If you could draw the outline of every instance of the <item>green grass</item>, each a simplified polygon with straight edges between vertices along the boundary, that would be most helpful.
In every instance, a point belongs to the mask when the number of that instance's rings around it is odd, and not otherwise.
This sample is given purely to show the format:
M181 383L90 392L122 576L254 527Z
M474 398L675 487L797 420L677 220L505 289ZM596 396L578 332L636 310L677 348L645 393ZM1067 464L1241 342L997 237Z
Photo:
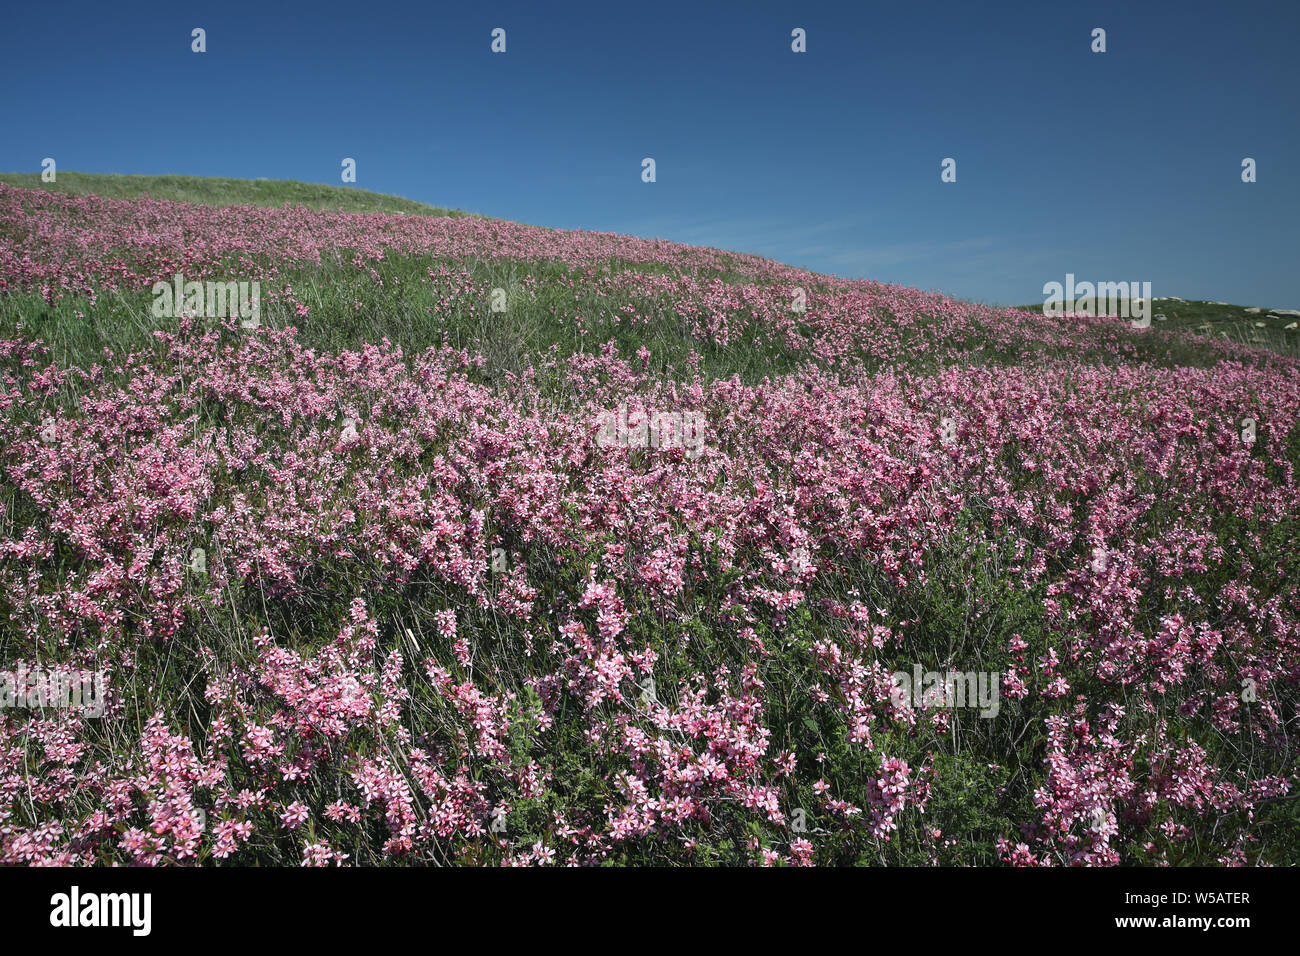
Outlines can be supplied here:
M129 199L142 197L216 206L248 205L261 206L301 205L311 209L361 213L395 213L432 216L466 216L470 213L436 207L411 200L350 187L278 180L251 180L171 175L155 176L82 173L59 171L55 183L42 183L40 173L0 173L0 181L16 187L42 189L77 195L96 195L108 198Z
M296 327L303 345L330 353L388 339L412 354L443 343L483 355L482 380L492 383L520 374L554 348L557 358L597 349L612 339L626 356L643 346L650 350L649 369L673 378L688 375L688 356L695 351L702 372L712 379L738 376L751 383L775 373L793 372L804 358L775 343L757 347L747 339L720 346L707 339L697 339L674 317L672 301L636 299L640 313L660 316L660 322L634 327L611 320L611 301L579 284L576 298L571 282L580 273L560 263L499 260L456 260L457 279L470 275L478 293L460 296L444 280L430 280L428 272L449 260L424 255L392 256L372 265L380 280L353 268L330 263L308 264L283 270L280 278L311 311L301 318L283 301L262 301L261 323L272 328ZM44 341L52 350L51 358L57 365L87 367L102 360L105 347L119 355L158 347L152 331L175 328L177 320L152 317L153 297L149 289L99 293L94 306L85 295L69 296L50 306L38 292L16 292L0 297L0 333ZM507 290L509 310L498 314L488 310L488 290L496 286ZM571 316L577 312L587 317L587 335L581 335ZM443 296L454 304L436 316L432 311Z
M677 316L678 303L666 298L638 297L630 304L656 321L635 327L614 320L613 311L630 300L605 298L598 289L582 283L580 274L560 263L470 259L453 262L457 276L450 282L430 279L429 272L448 260L426 255L391 256L373 264L378 282L369 273L334 263L304 264L283 270L279 277L310 310L308 317L299 316L283 301L262 301L262 323L273 328L296 327L302 344L328 353L389 339L411 354L442 343L483 355L482 380L492 385L518 375L549 353L558 359L614 341L625 356L647 347L649 371L672 379L687 375L692 352L706 379L737 377L752 385L773 374L792 373L813 357L789 350L779 338L756 343L749 335L722 346L695 336ZM158 347L152 331L173 328L177 321L152 317L153 297L149 289L100 292L94 305L86 295L67 296L50 305L34 290L0 296L0 334L43 341L52 348L51 360L60 367L87 367L102 360L105 347L119 355ZM1113 334L1128 344L1127 360L1162 366L1206 367L1221 361L1223 355L1202 339L1153 321L1151 330L1142 334L1120 329ZM1044 350L1032 342L978 352L980 365L1016 365L1066 357L1083 364L1111 361L1098 338L1098 349ZM960 346L938 329L935 348L900 349L890 368L933 373L946 350ZM487 306L490 288L505 288L510 306L505 313L492 313ZM1283 340L1273 343L1276 352L1295 356L1297 348ZM880 370L881 361L863 356L865 372ZM476 290L467 294L456 290L467 276ZM584 315L586 334L581 334L572 317ZM1233 339L1250 343L1253 337L1241 330ZM433 311L446 298L451 306Z

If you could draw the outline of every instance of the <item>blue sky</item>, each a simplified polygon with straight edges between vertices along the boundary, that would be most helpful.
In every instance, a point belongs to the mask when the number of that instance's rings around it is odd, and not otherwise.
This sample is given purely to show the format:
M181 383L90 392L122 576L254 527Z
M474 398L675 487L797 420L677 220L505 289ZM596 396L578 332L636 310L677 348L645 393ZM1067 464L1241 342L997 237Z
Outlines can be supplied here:
M540 225L617 231L752 252L825 272L885 280L999 304L1039 302L1049 281L1151 281L1154 294L1300 308L1300 71L1300 4L1296 0L1133 2L717 3L337 3L171 3L11 4L0 39L0 170L37 171L47 155L63 170L281 178L338 184L342 157L357 159L358 187ZM192 27L207 30L207 53L190 52ZM1107 29L1107 53L1090 52L1092 28ZM506 29L507 53L490 52L492 28ZM1241 182L1242 158L1257 160L1258 182ZM944 157L957 160L957 182L939 181ZM794 27L807 30L807 53L790 51ZM642 158L656 159L657 182L641 182Z

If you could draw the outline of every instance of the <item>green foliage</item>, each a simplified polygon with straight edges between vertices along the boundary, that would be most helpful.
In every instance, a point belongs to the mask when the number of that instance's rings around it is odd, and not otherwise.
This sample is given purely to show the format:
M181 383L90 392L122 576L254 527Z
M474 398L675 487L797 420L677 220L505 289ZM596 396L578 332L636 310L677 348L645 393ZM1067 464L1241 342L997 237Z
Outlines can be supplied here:
M462 216L468 213L434 207L415 201L346 186L336 186L284 180L258 179L254 180L171 175L157 176L85 173L59 170L54 183L42 182L40 173L0 173L0 182L17 187L117 199L147 198L219 206L249 205L260 206L280 206L286 203L311 209L361 213L396 213L431 216Z

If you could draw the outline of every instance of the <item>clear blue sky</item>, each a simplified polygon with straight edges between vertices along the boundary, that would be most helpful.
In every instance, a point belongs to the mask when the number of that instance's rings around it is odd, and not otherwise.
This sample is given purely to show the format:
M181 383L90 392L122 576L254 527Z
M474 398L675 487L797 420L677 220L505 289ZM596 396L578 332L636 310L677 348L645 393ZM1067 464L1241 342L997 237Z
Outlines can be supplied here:
M375 2L250 2L9 4L0 36L0 170L37 171L47 155L63 170L283 178L338 184L342 157L356 158L359 187L540 225L617 231L753 252L821 271L886 280L1001 304L1042 301L1042 285L1073 272L1080 281L1152 281L1154 294L1300 308L1300 4L1295 0L1068 2L800 2L501 3ZM1242 184L1239 165L1247 155L1258 161L1258 183ZM206 28L208 53L191 53L190 30ZM1108 52L1090 53L1091 29L1106 28ZM807 29L807 54L790 52L792 28ZM493 27L507 30L507 53L489 52ZM940 183L940 162L957 159L957 183ZM657 162L657 183L641 182L641 159Z

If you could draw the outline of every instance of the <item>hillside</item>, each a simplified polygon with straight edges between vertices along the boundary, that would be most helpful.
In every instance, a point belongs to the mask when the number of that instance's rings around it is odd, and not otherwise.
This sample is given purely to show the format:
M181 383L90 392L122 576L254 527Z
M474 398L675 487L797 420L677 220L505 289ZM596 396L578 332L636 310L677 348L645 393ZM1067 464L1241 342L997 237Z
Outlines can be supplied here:
M1190 300L1173 296L1154 297L1152 308L1152 320L1164 332L1215 336L1246 345L1270 349L1295 358L1300 357L1300 313L1293 309L1235 305L1218 301ZM1037 311L1043 308L1041 304L1019 307L1026 310Z
M350 187L265 179L249 180L171 175L157 176L82 173L73 171L59 171L54 183L42 183L40 173L0 173L0 182L18 187L54 191L80 196L90 195L116 199L148 198L218 206L254 205L261 206L300 205L311 209L361 213L399 213L409 215L449 216L467 215L462 212L437 208L418 202Z
M900 286L820 275L752 256L655 240L384 207L402 200L297 184L175 182L164 195L113 196L0 186L0 659L9 671L103 673L103 698L86 710L12 699L0 719L0 862L112 864L1219 865L1288 863L1300 856L1296 716L1300 696L1300 369L1285 324L1217 304L1159 302L1153 326L979 305ZM282 205L300 186L317 206Z

